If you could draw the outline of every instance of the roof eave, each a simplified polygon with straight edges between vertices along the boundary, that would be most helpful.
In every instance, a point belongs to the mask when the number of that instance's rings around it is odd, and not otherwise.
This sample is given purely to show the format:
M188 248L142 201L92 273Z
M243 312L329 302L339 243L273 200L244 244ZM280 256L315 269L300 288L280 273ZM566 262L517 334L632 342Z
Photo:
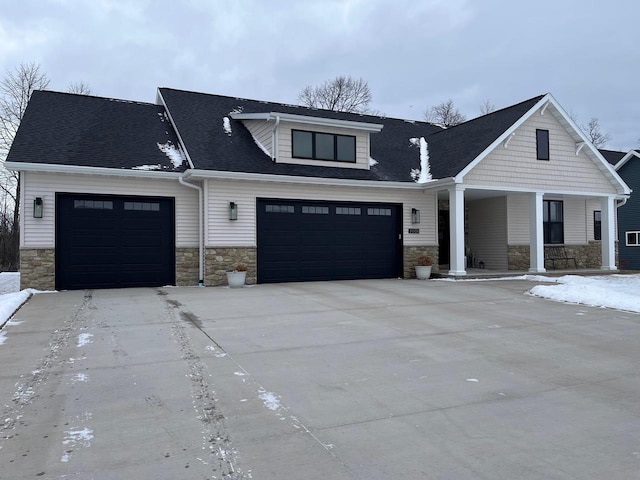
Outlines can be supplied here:
M384 125L380 124L335 119L277 112L269 112L267 113L230 113L230 117L237 120L263 120L265 121L274 120L278 118L282 121L286 121L294 123L343 128L355 130L367 131L373 133L379 132L383 129Z
M8 170L24 172L59 173L72 174L99 175L110 176L167 179L175 179L181 176L183 172L150 170L136 170L121 168L96 167L72 165L65 165L38 163L20 162L5 162L5 166Z
M417 190L426 190L437 186L439 187L454 183L452 178L443 179L425 183L386 181L364 180L344 179L321 177L309 177L253 173L193 169L185 171L184 179L203 179L236 180L266 182L289 183L312 185L378 188Z

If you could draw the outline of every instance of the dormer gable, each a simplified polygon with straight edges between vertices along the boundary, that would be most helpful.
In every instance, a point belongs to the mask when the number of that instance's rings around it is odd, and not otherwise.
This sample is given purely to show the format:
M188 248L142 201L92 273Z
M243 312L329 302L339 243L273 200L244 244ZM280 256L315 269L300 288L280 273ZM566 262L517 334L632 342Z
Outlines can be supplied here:
M260 147L270 156L275 163L319 166L324 167L370 169L370 134L379 132L384 128L381 124L277 112L267 112L265 113L231 113L231 118L242 121Z

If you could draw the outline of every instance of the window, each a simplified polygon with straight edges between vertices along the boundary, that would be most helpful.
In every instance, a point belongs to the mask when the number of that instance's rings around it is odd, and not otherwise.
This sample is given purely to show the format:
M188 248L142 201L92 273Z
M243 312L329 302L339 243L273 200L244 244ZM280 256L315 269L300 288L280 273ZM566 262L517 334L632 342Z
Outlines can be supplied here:
M331 134L296 130L292 130L292 156L296 158L303 158L355 163L356 159L355 150L356 137L354 136Z
M563 202L555 200L543 200L543 226L544 244L560 244L564 243L563 212Z
M593 212L594 218L594 240L601 240L601 211L595 211Z
M319 214L328 215L329 213L329 208L325 206L302 206L302 213L305 214Z
M357 207L336 207L336 215L361 215L361 208Z
M367 211L368 215L375 216L391 216L391 209L387 208L368 208Z
M549 131L545 130L537 129L536 132L537 160L549 160Z
M640 245L640 231L633 231L631 232L626 232L625 237L626 235L626 246L630 246L639 247Z
M74 209L100 209L113 210L113 201L91 200L74 200Z
M160 211L160 204L156 202L124 202L124 210L147 211Z
M265 205L265 212L270 213L295 213L295 210L293 205L275 205L267 204L269 205Z

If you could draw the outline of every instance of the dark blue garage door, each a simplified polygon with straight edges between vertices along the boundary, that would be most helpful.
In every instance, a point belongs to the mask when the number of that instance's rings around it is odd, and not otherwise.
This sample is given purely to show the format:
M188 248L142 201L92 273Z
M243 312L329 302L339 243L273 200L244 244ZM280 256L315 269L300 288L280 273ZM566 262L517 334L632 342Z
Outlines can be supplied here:
M174 204L173 198L109 196L96 195L56 194L56 289L104 288L173 285L175 281Z
M400 206L395 204L322 202L294 200L257 199L257 203L258 283L278 282L353 279L391 278L401 276Z

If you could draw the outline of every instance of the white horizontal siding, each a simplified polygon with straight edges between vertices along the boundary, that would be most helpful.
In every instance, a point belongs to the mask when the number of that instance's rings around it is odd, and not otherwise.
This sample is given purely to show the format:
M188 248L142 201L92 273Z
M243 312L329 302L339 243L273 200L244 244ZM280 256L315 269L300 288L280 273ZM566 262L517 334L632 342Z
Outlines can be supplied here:
M276 163L288 163L310 165L326 166L341 168L346 168L369 169L369 133L355 130L312 125L302 125L289 122L281 122L278 128L277 142L278 140ZM330 161L293 158L292 153L292 129L334 134L343 135L350 135L356 137L356 163L334 162Z
M507 198L508 237L508 245L529 245L530 241L530 224L529 220L530 198L528 195L509 195Z
M507 197L492 198L468 202L468 230L469 246L473 255L478 261L483 261L487 269L499 270L508 268L507 241Z
M245 126L257 141L259 141L273 156L272 143L272 131L274 126L274 122L269 122L262 120L242 120Z
M574 140L548 110L543 116L536 112L520 126L506 148L502 144L497 147L464 177L465 184L476 185L513 187L551 191L574 191L579 192L616 193L616 188L592 160L587 156L585 148L576 156L576 145ZM536 129L549 130L550 161L536 160Z
M545 200L554 199L563 201L564 221L564 239L566 244L582 245L594 240L593 235L593 210L600 210L600 201L596 199L586 199L582 197L545 197ZM529 245L529 212L530 198L525 195L510 195L508 199L509 245Z
M24 184L24 203L22 209L23 217L22 246L36 248L55 248L55 193L80 193L171 197L175 198L176 220L176 247L192 247L198 245L198 202L197 191L180 185L176 179L166 180L80 175L55 174L28 172L23 172ZM37 219L32 217L33 200L36 196L43 198L44 204L43 218Z
M271 198L390 203L403 204L403 236L405 245L437 245L437 239L437 202L434 194L424 194L419 191L410 191L373 188L337 187L313 185L282 184L277 183L209 180L207 186L207 231L205 235L207 246L256 246L256 198ZM238 203L238 220L232 221L228 220L229 202ZM411 208L416 208L421 211L421 224L411 225ZM420 234L408 234L408 228L420 228Z

